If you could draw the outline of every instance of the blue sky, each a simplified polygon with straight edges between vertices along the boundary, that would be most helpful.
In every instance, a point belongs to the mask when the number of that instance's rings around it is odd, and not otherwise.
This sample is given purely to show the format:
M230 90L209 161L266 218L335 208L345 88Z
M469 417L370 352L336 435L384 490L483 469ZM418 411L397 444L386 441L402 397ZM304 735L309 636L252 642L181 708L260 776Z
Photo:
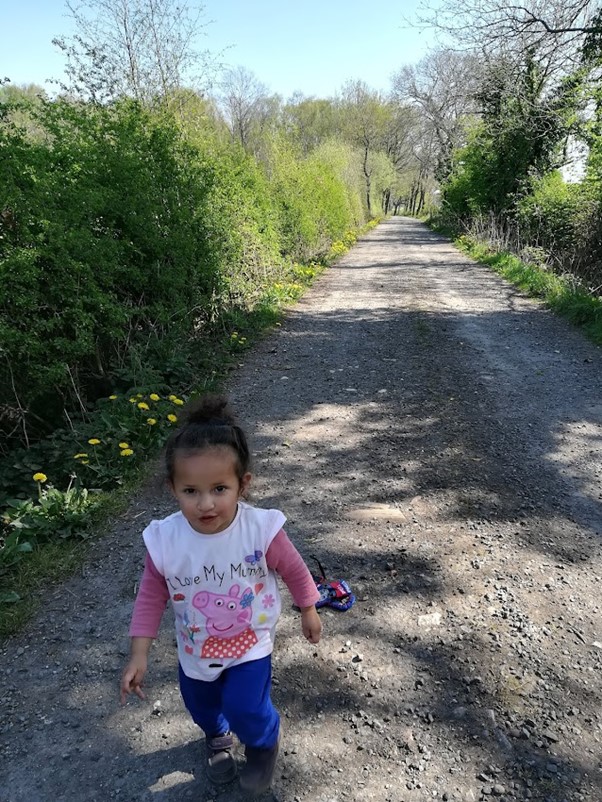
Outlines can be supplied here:
M415 0L402 3L368 3L363 0L220 0L188 0L191 6L204 5L207 23L206 35L199 44L215 53L222 53L222 60L232 66L241 65L250 70L273 92L288 98L296 89L307 96L327 97L335 94L347 79L361 79L374 89L385 91L390 87L390 75L405 64L416 63L426 52L433 37L408 27L403 17L412 18L419 3ZM4 0L0 26L0 78L7 77L15 84L34 82L44 85L45 79L61 77L64 63L62 55L50 42L55 35L69 34L71 27L63 0Z

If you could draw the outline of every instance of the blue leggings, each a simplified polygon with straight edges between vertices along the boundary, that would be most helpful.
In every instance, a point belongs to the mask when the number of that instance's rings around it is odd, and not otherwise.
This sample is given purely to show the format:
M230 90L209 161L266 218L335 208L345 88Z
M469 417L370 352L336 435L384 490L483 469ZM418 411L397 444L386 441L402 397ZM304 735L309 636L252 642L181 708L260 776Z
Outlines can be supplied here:
M273 747L277 741L279 729L279 716L270 699L271 681L271 654L258 660L242 663L226 669L215 681L204 681L186 677L180 665L179 676L181 693L186 707L194 720L209 738L218 736L231 729L243 744L257 748L266 749Z

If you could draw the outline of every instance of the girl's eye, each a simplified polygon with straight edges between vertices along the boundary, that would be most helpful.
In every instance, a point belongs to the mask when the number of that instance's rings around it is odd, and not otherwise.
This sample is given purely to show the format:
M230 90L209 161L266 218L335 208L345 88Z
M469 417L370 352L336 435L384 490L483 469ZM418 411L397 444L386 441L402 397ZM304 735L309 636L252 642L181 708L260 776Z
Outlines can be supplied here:
M226 487L222 485L220 485L215 488L216 490L216 492L220 493L226 490Z

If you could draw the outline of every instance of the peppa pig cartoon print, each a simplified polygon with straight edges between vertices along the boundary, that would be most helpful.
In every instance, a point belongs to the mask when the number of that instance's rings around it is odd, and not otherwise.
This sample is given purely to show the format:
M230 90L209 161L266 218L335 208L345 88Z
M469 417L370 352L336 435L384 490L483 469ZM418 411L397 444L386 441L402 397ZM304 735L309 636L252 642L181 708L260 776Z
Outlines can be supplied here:
M239 658L258 642L257 636L250 624L252 617L251 605L254 598L252 591L248 589L240 596L240 585L233 584L226 595L205 591L195 594L191 603L206 619L206 627L209 637L202 643L201 658Z

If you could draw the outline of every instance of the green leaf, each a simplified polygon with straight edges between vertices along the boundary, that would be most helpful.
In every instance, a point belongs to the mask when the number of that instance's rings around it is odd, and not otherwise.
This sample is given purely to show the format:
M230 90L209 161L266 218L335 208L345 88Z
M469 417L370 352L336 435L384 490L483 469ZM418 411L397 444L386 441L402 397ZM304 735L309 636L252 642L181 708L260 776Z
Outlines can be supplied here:
M0 592L0 604L10 604L18 602L22 599L15 591L8 591L6 592Z

